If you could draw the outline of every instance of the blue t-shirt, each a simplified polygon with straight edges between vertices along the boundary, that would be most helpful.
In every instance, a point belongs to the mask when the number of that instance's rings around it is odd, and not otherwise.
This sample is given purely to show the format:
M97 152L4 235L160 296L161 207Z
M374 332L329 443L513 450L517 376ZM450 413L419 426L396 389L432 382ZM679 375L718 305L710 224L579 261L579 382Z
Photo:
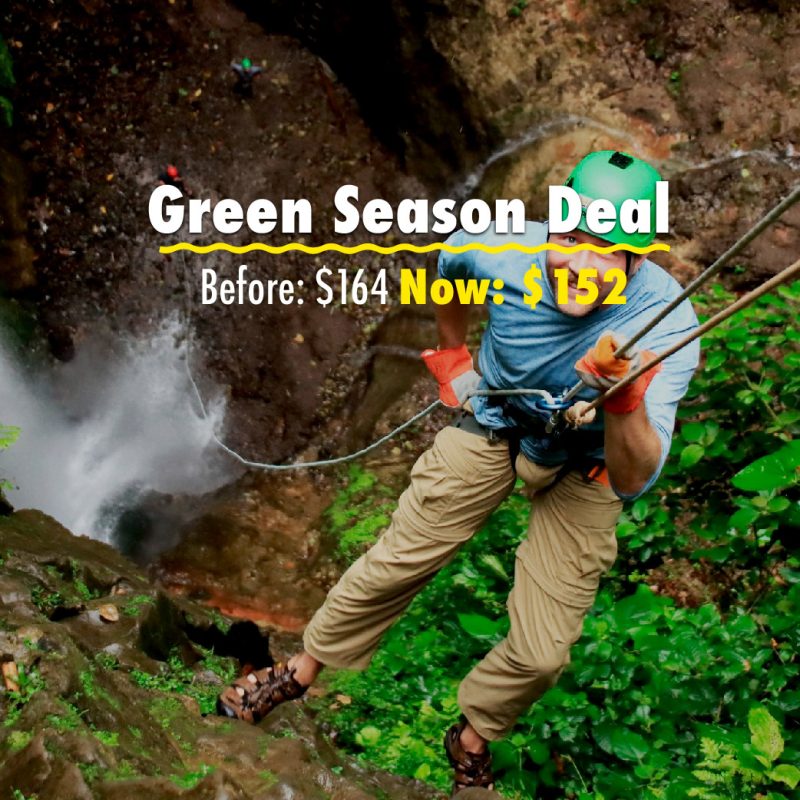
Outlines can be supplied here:
M513 251L495 255L472 250L458 255L442 251L439 258L439 276L449 279L503 279L503 304L489 303L489 323L482 339L478 365L483 377L480 389L528 388L545 389L555 396L574 385L578 379L573 364L593 346L603 332L610 329L630 339L683 289L665 270L646 259L624 289L626 304L601 306L583 317L572 317L560 311L546 272L546 251L534 255ZM629 500L648 489L659 475L669 451L678 401L685 393L699 360L699 341L695 341L663 361L644 398L647 417L661 440L660 464L639 494L619 496ZM639 342L638 347L660 353L698 326L692 304L686 299ZM547 225L528 221L524 235L486 233L478 236L457 230L446 242L456 246L478 241L491 247L513 242L531 247L547 242ZM564 448L550 448L541 440L529 435L521 441L521 451L534 462L545 465L563 464L568 458ZM504 416L501 406L491 404L488 397L472 398L476 420L489 429L515 426L515 421ZM523 302L527 292L523 279L533 263L541 270L542 298L533 310ZM534 398L516 397L509 399L516 408L531 413ZM603 411L599 409L594 422L581 428L581 432L604 430ZM599 391L585 386L574 399L593 400ZM603 459L603 448L587 450L586 455ZM489 292L491 298L497 292L492 287Z

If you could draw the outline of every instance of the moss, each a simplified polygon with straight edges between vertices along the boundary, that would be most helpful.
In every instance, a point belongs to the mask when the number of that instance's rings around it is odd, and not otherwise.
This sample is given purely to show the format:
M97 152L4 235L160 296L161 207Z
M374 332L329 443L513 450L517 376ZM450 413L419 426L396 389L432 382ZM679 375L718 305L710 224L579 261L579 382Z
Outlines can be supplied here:
M94 659L95 663L102 669L108 671L115 671L119 669L120 665L119 659L112 654L104 651L101 651L95 654Z
M211 610L209 615L214 624L221 633L226 634L229 632L231 626L231 622L223 617L217 610Z
M85 711L81 711L73 704L59 698L59 703L63 710L60 714L49 714L46 719L49 725L58 732L62 732L80 729L84 724L82 718Z
M150 703L148 707L149 712L162 728L169 729L175 720L184 710L184 708L180 701L174 697L166 696L157 698Z
M92 729L92 735L103 744L109 747L119 747L119 733L105 730Z
M38 670L34 668L27 669L20 664L17 681L20 689L14 691L7 691L6 695L7 701L6 717L3 723L5 727L13 727L21 716L22 710L30 701L35 694L45 688L45 682Z
M91 784L99 780L105 771L101 765L94 763L79 763L78 766L86 783Z
M203 763L193 770L187 771L183 773L170 776L171 781L181 788L188 789L192 789L205 777L211 774L215 771L215 767Z
M270 787L278 781L278 776L270 770L263 770L258 773L259 778L264 784L263 788L266 789Z
M6 739L6 746L13 752L20 750L27 746L33 737L32 733L28 731L13 730Z
M132 597L127 601L122 610L126 616L138 616L145 606L154 604L154 598L149 595L139 594Z

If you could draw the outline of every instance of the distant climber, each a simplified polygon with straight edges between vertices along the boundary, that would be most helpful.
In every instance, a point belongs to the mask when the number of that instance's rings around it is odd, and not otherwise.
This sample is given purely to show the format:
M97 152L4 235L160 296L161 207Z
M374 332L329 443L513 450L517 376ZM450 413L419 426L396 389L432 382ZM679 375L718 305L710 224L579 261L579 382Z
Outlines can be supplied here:
M159 174L158 178L161 184L171 185L181 189L182 190L185 188L184 181L176 165L168 164L163 171Z
M192 193L186 186L184 180L176 166L172 164L168 164L158 176L159 183L163 185L170 185L179 188L183 193L185 197L191 197Z
M243 58L240 63L234 62L231 64L231 68L237 77L237 81L233 90L243 97L253 97L253 81L256 76L263 72L263 68L253 65L251 59L247 58Z

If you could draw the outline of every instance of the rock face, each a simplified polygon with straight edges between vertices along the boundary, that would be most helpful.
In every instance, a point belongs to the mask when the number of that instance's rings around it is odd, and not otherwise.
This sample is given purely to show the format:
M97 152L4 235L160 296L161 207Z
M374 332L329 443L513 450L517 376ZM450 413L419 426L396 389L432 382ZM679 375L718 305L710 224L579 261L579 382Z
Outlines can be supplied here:
M32 287L35 282L34 260L35 254L27 238L27 216L25 210L27 199L27 183L23 166L18 157L7 147L6 136L0 135L0 285L11 291L19 291Z
M35 302L55 355L66 359L98 325L141 332L169 313L180 312L196 335L198 367L230 391L227 441L247 456L274 462L305 447L333 415L348 422L359 415L358 436L376 416L373 391L364 414L354 413L370 379L372 335L387 313L375 303L360 307L201 306L198 270L210 264L229 276L241 257L161 256L156 248L166 242L149 227L146 202L166 163L177 163L189 189L202 198L306 197L315 209L313 244L332 239L334 190L346 182L359 186L362 200L452 194L525 198L532 216L544 215L547 183L560 182L576 159L590 148L622 148L654 160L671 182L672 253L661 261L680 279L690 279L797 181L800 106L797 102L800 12L792 3L713 0L681 5L661 0L520 3L513 0L417 0L405 2L291 0L183 0L104 6L91 0L32 13L29 3L11 0L4 12L18 86L10 147L20 153L29 178L23 179L13 161L0 160L5 223L1 282L12 290L35 286ZM750 284L790 261L800 242L800 205L743 254L737 283ZM251 274L264 278L311 276L320 265L352 270L353 258L292 254L247 256ZM251 100L234 94L229 63L245 54L266 67ZM356 263L369 274L386 266L393 294L400 260L365 256ZM346 245L369 237L335 237ZM297 237L269 236L276 245ZM243 235L226 238L236 245L249 240Z
M95 329L146 334L162 318L180 313L195 336L196 369L230 390L227 441L248 456L276 462L303 447L321 419L342 406L344 394L360 374L351 359L364 346L369 330L386 312L377 306L323 308L307 295L303 305L203 306L200 301L200 269L211 266L228 278L246 261L252 276L262 279L302 278L310 288L315 270L324 265L335 271L353 267L353 259L336 254L310 256L303 254L198 257L160 254L157 247L187 238L212 242L214 236L161 236L149 225L148 200L166 163L176 164L195 198L235 198L245 204L256 198L308 198L314 212L312 245L333 239L333 192L344 183L358 184L362 201L379 196L394 202L405 196L426 196L425 188L402 171L398 161L368 129L347 89L298 40L268 32L222 0L163 4L149 1L137 6L118 4L107 14L91 3L71 4L40 16L18 1L3 10L15 37L14 68L22 91L16 99L13 137L28 172L28 242L37 251L35 301L54 355L67 361ZM266 67L249 101L234 93L230 63L244 53ZM0 277L7 289L30 284L31 275L20 271ZM357 264L373 274L381 264L381 258L369 254ZM242 245L254 238L245 231L225 240ZM268 237L278 245L299 238L289 234ZM24 198L26 183L16 189Z
M253 623L233 623L188 601L158 593L136 566L105 545L72 535L47 516L29 510L0 518L0 657L3 667L0 700L4 724L0 729L0 797L36 796L40 800L160 800L168 798L267 800L283 798L368 800L374 798L425 800L437 795L423 784L372 771L337 752L314 725L301 702L283 705L258 727L226 720L212 714L215 695L234 674L238 661L260 666L272 663L267 639Z

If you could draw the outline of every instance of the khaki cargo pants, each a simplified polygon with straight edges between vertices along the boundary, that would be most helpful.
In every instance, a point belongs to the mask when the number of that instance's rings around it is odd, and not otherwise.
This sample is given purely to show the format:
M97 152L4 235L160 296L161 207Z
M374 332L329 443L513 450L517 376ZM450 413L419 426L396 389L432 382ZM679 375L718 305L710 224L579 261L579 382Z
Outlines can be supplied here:
M612 490L573 471L551 486L559 468L538 466L520 454L516 462L517 473L534 492L528 535L516 551L514 585L507 602L510 619L510 632L470 672L459 686L458 704L476 731L487 740L501 739L530 705L555 683L569 660L569 648L580 637L584 616L593 603L601 574L611 566L616 556L615 526L622 504ZM452 560L460 546L471 538L498 504L512 491L515 481L506 440L489 441L485 436L451 426L439 431L432 447L419 458L412 470L410 485L401 496L390 525L377 542L346 571L308 625L304 634L305 650L324 664L337 668L366 669L382 635L432 577Z

